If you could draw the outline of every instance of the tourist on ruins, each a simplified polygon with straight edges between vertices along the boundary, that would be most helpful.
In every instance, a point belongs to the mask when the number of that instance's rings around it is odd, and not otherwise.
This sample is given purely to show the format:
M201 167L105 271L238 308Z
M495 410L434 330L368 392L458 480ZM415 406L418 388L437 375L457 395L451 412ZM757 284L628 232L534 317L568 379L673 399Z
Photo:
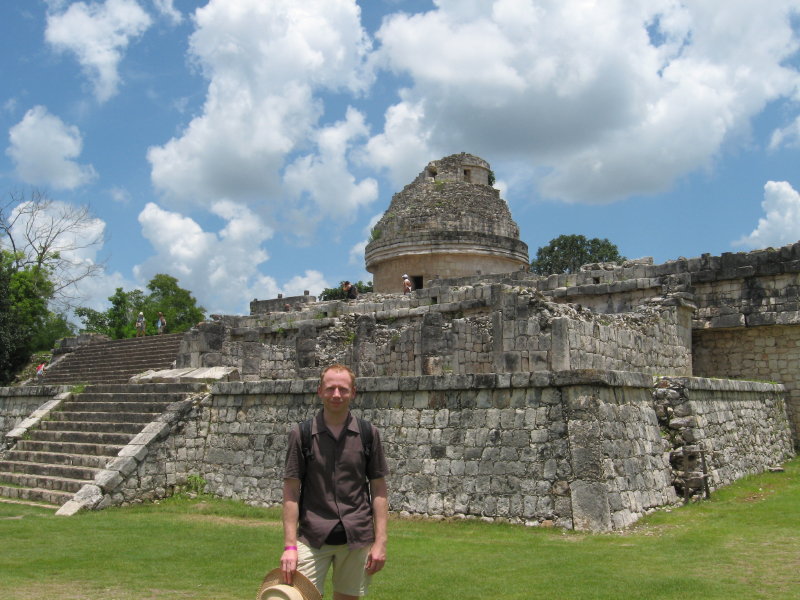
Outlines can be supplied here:
M166 325L166 320L162 312L159 311L157 320L156 324L157 328L157 332L159 335L163 333L165 329Z
M353 300L357 299L358 295L358 290L357 286L352 284L348 281L344 281L341 288L345 291L347 300Z
M146 320L143 314L143 312L139 312L138 316L135 323L136 337L145 336Z
M352 415L349 409L356 392L354 373L348 367L336 364L323 369L317 393L324 407L313 418L293 428L289 435L283 486L284 549L280 562L285 584L291 584L294 572L298 571L313 581L320 593L324 595L324 583L328 569L333 564L333 600L353 600L366 595L371 577L384 566L386 559L388 508L386 477L388 470L378 430L368 422ZM340 476L352 472L352 477Z
M37 381L42 379L44 376L46 372L46 363L42 362L37 366L36 371L36 375Z
M407 274L403 274L402 279L403 277L403 293L405 294L409 294L412 290L412 284Z

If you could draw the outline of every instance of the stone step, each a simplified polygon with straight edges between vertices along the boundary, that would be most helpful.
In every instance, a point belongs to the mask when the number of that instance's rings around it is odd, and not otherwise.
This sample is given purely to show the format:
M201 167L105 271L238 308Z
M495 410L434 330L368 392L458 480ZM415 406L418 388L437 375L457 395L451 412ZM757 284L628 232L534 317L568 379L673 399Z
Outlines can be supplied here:
M98 468L82 466L41 463L22 461L0 460L0 472L14 473L16 475L23 475L42 476L78 480L91 481L99 470Z
M183 399L186 395L186 391L164 392L149 392L127 391L106 392L84 391L73 399L64 404L68 406L77 401L82 402L113 402L117 403L138 402L146 401L171 403Z
M7 486L0 483L0 496L6 501L17 501L35 503L44 503L52 506L56 508L69 501L75 493L41 488Z
M86 387L83 394L129 394L138 395L146 393L171 394L177 394L182 395L205 390L207 386L203 383L138 383L136 384L91 384Z
M126 445L136 435L127 433L87 432L74 432L56 431L34 430L30 432L30 439L35 441L68 442L87 444L103 444Z
M14 499L4 498L0 495L0 503L4 504L8 504L30 506L55 510L60 509L59 505L52 504L44 502L38 502L20 499ZM0 489L0 493L2 493L1 487Z
M115 456L101 456L85 454L71 454L63 452L47 452L11 449L6 454L6 460L24 462L35 462L45 464L69 465L76 466L89 467L97 469L103 469L106 465Z
M93 455L99 457L116 457L125 444L100 444L96 443L34 440L28 439L26 440L19 440L14 447L14 451L29 451L34 452L57 453L63 452L69 454Z
M40 475L25 474L0 471L0 486L13 488L17 486L24 488L38 488L51 491L68 493L70 496L80 490L82 486L87 484L87 481L83 479L74 479ZM11 484L9 487L2 484Z
M98 401L94 402L84 402L80 400L73 400L63 403L62 408L68 412L96 412L119 413L152 413L161 414L168 406L170 402L157 402L141 401L115 402L111 401L103 402Z
M145 425L153 420L156 415L148 415L150 418L146 421L126 422L115 415L109 414L109 421L47 421L41 423L41 430L48 431L77 432L75 431L106 433L120 433L137 434L143 429ZM98 415L98 413L75 413L90 416ZM137 415L140 413L132 413L131 414ZM107 413L99 413L104 415Z
M132 424L145 424L155 419L160 413L115 412L83 412L61 411L54 411L50 413L51 421L42 421L41 426L46 429L58 429L60 423L81 422L90 422L101 423L116 422Z
M41 383L49 384L71 384L101 382L126 383L131 376L149 370L170 369L177 357L183 337L181 333L120 340L113 340L79 347L59 360L48 370Z

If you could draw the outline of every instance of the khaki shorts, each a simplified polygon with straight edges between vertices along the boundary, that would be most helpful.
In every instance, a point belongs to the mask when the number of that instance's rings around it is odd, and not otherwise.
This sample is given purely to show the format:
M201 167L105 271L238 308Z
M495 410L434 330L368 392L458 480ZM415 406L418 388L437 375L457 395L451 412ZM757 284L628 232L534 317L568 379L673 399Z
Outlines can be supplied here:
M298 540L298 570L315 584L320 594L324 595L324 584L329 568L333 563L333 587L335 592L346 595L357 596L362 596L366 595L371 578L366 572L365 567L371 545L351 550L345 545L323 545L319 550L309 546Z

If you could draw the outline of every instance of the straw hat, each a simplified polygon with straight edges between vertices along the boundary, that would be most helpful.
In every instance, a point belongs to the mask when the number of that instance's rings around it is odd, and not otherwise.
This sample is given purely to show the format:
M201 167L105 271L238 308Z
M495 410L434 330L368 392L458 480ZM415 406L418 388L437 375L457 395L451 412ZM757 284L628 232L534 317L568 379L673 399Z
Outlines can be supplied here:
M280 568L276 568L269 572L265 577L262 583L257 596L257 600L322 600L322 596L314 585L307 577L296 571L292 575L292 585L287 585L283 583L283 575Z

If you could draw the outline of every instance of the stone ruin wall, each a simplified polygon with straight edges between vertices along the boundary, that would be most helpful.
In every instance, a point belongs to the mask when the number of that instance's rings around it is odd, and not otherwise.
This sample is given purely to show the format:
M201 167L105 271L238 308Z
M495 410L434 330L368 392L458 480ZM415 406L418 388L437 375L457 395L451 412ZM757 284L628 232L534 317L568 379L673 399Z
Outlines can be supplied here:
M586 265L579 273L538 276L524 272L487 275L436 281L431 285L468 285L477 281L527 287L542 293L548 300L577 304L599 313L626 313L659 298L668 298L693 309L689 330L685 332L692 346L692 374L703 377L740 378L783 383L787 392L787 409L796 440L800 438L800 370L792 368L800 353L796 344L800 331L800 242L779 248L675 260L656 265L647 259L627 262L623 267L606 264Z
M748 473L760 472L766 466L775 464L775 458L792 454L791 431L785 410L784 393L779 386L754 382L698 378L670 378L661 378L656 387L654 397L657 415L671 447L675 450L685 447L693 446L706 451L710 475L709 482L712 488L728 485ZM673 456L673 466L677 471L682 466Z
M661 374L690 375L691 363L687 334L690 311L674 302L647 305L622 315L600 315L578 307L550 302L526 288L497 285L468 286L427 288L408 296L383 296L364 294L355 302L322 302L303 305L301 310L240 317L220 317L217 321L201 325L187 334L177 361L177 367L233 366L239 368L243 380L277 379L315 376L320 367L335 361L350 365L360 376L417 376L422 375L527 372L576 369L627 370Z
M62 386L20 386L18 387L0 387L0 440L7 433L18 426L43 404L51 399L63 390ZM0 450L4 449L0 444Z
M670 406L666 420L659 421L652 377L635 372L560 372L359 378L354 410L380 427L391 472L389 482L391 510L402 514L502 520L518 523L601 531L624 528L649 511L677 501L670 458L675 443L707 444L712 488L777 464L793 455L781 401L782 386L756 383L684 379L670 380L658 397ZM316 379L219 383L157 442L118 488L103 499L105 506L162 497L186 482L190 474L204 477L209 493L261 505L279 505L286 439L290 427L317 412Z

